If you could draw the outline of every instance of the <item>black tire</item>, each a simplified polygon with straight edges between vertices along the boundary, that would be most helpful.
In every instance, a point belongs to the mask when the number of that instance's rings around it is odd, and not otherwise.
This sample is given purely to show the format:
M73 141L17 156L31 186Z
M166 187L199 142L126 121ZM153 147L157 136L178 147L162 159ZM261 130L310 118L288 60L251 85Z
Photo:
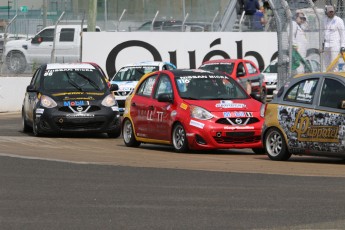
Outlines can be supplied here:
M25 70L27 66L27 62L25 57L24 54L19 51L12 51L8 53L6 57L6 65L10 72L17 73L23 73Z
M38 137L42 136L42 134L40 130L40 126L39 123L37 123L36 119L33 119L33 128L32 126L34 136Z
M267 94L265 90L262 90L260 96L260 98L261 102L265 104L267 101Z
M22 129L24 133L29 132L30 132L32 131L32 127L28 125L28 123L26 119L25 114L24 108L22 108Z
M174 148L176 152L183 153L188 151L189 150L188 145L188 143L185 130L181 123L178 123L174 125L172 133L172 143Z
M140 146L141 142L138 142L135 137L134 130L133 126L130 120L129 119L125 119L123 122L122 132L123 136L123 139L126 146L131 147L136 147Z
M291 153L288 151L285 139L281 131L276 128L270 128L265 135L264 140L264 145L268 156L271 160L280 161L284 161L288 160L291 156Z
M265 148L254 148L252 149L255 154L259 155L266 154L266 152Z
M120 137L121 133L121 128L120 127L113 132L111 132L107 133L108 137L111 138L116 138Z

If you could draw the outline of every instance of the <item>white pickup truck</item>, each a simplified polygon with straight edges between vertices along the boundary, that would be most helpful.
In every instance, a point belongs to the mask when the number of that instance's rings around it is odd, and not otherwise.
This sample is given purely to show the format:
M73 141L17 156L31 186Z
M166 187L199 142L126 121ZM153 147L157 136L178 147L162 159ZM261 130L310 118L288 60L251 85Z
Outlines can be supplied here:
M34 37L27 40L18 40L8 41L5 46L4 55L7 67L11 73L23 73L29 65L39 65L51 62L52 52L54 44L54 32L55 26L48 26L43 29L34 36ZM55 42L55 48L53 58L53 62L76 62L80 60L81 32L82 25L56 25ZM83 26L83 31L87 31L87 27ZM100 27L96 27L96 32L100 31Z

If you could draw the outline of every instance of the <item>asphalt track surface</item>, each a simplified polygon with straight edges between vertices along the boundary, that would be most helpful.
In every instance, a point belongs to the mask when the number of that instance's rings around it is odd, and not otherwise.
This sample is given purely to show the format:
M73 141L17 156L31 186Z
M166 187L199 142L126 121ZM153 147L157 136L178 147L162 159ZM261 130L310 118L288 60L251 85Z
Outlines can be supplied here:
M289 162L273 162L264 155L254 155L250 149L195 152L187 154L177 154L169 146L143 145L139 148L128 148L124 146L122 139L111 139L103 135L76 135L50 136L39 138L21 132L20 117L19 113L1 113L0 118L0 229L345 229L345 201L344 197L345 183L345 174L344 161L339 159L306 157L293 156Z

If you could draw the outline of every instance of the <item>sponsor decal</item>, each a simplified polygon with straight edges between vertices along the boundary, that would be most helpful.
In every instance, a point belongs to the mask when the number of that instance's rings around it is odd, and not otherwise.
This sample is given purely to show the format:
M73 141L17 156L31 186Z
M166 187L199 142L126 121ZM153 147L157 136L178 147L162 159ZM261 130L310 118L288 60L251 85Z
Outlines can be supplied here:
M111 107L113 111L119 111L119 107L117 106L113 106Z
M253 117L253 113L252 112L236 111L234 112L223 112L223 114L224 118L233 117Z
M62 105L67 106L78 106L89 105L89 102L87 101L66 101L62 102L65 103Z
M96 95L100 96L104 95L104 93L90 92L65 92L61 93L51 94L54 96L61 96L76 95Z
M242 130L249 129L251 130L255 128L252 126L225 126L224 129L227 130Z
M188 107L189 106L183 103L181 103L180 106L182 109L186 110Z
M170 115L171 117L175 117L177 115L177 111L173 110L175 111L172 111Z
M95 115L94 114L80 113L76 113L72 114L68 114L67 113L66 118L94 118Z
M44 109L40 108L37 108L36 110L36 114L43 114L44 113Z
M194 120L190 120L190 123L188 123L192 126L194 126L198 128L203 129L205 125L205 124Z
M219 104L218 102L216 105L217 108L245 108L246 106L245 104L239 103L233 103L233 101L229 100L221 100Z

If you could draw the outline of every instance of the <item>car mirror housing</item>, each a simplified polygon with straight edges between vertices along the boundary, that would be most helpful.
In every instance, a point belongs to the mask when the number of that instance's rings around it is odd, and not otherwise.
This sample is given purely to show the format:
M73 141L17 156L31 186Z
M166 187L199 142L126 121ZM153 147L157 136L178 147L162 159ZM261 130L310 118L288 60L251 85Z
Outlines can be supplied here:
M256 100L263 103L263 101L261 99L260 94L256 93L250 93L250 96Z
M110 87L110 91L117 91L119 88L117 84L111 84Z
M38 44L42 42L42 38L39 36L34 36L36 37L32 38L31 43L36 44Z
M37 91L33 85L29 85L28 87L27 85L26 91L29 92L37 92Z
M163 94L159 94L158 97L158 101L161 102L173 102L173 98L171 93L161 93Z
M345 100L342 100L340 106L341 109L345 109Z

